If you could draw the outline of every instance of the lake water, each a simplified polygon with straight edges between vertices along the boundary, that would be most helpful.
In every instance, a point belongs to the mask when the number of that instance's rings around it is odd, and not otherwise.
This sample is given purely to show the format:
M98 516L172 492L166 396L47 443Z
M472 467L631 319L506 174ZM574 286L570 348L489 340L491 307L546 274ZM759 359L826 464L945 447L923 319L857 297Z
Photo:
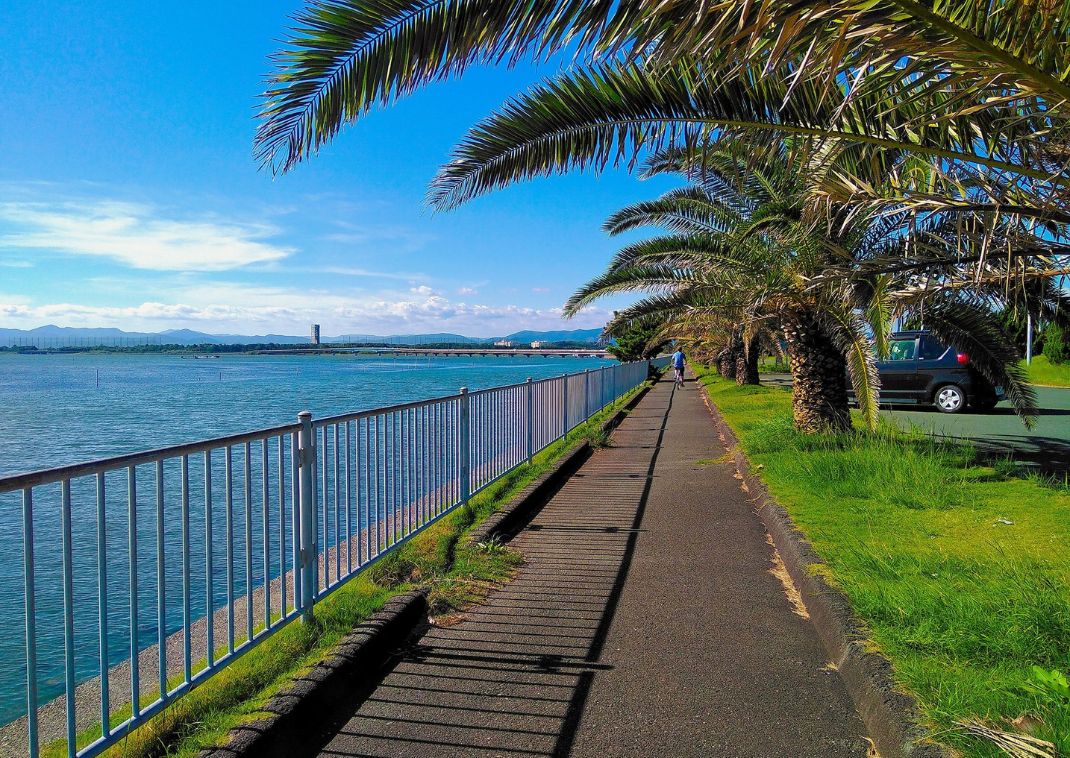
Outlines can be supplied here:
M233 355L204 359L162 355L81 354L75 355L0 355L0 476L293 422L298 411L308 409L316 417L453 394L462 386L477 389L593 369L613 362L599 359L506 357L442 358L340 355L250 356ZM21 520L18 495L0 495L0 607L5 609L0 627L0 724L13 719L25 711ZM42 702L62 693L62 638L57 546L53 536L58 533L47 504L36 510L38 567L54 563L55 571L38 569L39 681ZM80 679L94 675L97 666L94 519L91 498L80 498L73 511L76 610L79 623L76 666ZM112 555L120 568L109 574L110 616L114 616L111 664L122 660L128 627L123 626L129 603L122 594L127 556L123 548L126 525L118 502L114 522L108 525L109 563ZM148 596L138 632L147 643L155 639L154 607ZM172 608L167 625L170 631L181 620Z

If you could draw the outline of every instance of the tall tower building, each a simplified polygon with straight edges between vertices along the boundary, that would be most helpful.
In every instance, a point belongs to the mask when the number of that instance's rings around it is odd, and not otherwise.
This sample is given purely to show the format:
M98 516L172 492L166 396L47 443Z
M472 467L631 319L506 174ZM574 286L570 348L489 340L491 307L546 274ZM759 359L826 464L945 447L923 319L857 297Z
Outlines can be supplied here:
M320 324L311 324L311 332L310 336L311 344L316 345L320 344Z

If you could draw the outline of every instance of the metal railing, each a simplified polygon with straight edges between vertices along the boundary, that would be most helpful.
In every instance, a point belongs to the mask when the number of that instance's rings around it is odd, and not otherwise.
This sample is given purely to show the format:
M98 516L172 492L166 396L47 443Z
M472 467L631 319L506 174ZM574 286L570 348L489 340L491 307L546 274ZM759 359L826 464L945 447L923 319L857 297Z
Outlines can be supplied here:
M310 619L315 604L361 570L447 514L648 378L650 360L547 379L318 419L303 411L295 424L2 478L0 496L22 500L26 723L29 756L38 755L42 682L47 700L61 687L69 756L94 756L297 617ZM87 709L101 736L77 750L75 740L85 726Z

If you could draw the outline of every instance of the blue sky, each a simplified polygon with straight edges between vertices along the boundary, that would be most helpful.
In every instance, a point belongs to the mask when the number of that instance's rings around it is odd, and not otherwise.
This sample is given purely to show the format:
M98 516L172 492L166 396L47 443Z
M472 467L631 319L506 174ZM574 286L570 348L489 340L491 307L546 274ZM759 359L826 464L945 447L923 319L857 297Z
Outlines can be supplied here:
M557 310L575 287L601 270L622 240L608 239L599 229L604 218L623 204L659 194L669 180L638 181L623 171L548 178L510 188L451 212L432 214L423 201L428 182L468 126L495 110L506 98L553 72L553 66L473 70L462 79L433 86L351 127L317 157L279 179L257 168L251 151L257 100L273 52L299 2L148 3L132 0L93 2L6 0L0 10L0 218L0 326L26 328L50 323L153 331L185 327L212 332L306 334L308 322L321 322L325 334L451 331L487 337L525 328L583 328L603 325L608 311L624 301L608 301L566 323Z

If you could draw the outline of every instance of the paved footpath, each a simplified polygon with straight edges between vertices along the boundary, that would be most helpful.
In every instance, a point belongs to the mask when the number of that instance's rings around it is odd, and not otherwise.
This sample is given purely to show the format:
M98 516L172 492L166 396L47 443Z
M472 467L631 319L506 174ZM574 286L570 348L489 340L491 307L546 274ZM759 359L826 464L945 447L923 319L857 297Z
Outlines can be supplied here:
M512 543L527 559L518 577L449 628L433 628L395 661L374 691L355 693L332 732L309 736L310 752L326 756L669 756L865 756L864 729L811 624L794 610L780 581L772 574L773 550L730 465L710 462L724 453L695 382L675 392L670 381L661 381L613 433L613 446L596 452Z

